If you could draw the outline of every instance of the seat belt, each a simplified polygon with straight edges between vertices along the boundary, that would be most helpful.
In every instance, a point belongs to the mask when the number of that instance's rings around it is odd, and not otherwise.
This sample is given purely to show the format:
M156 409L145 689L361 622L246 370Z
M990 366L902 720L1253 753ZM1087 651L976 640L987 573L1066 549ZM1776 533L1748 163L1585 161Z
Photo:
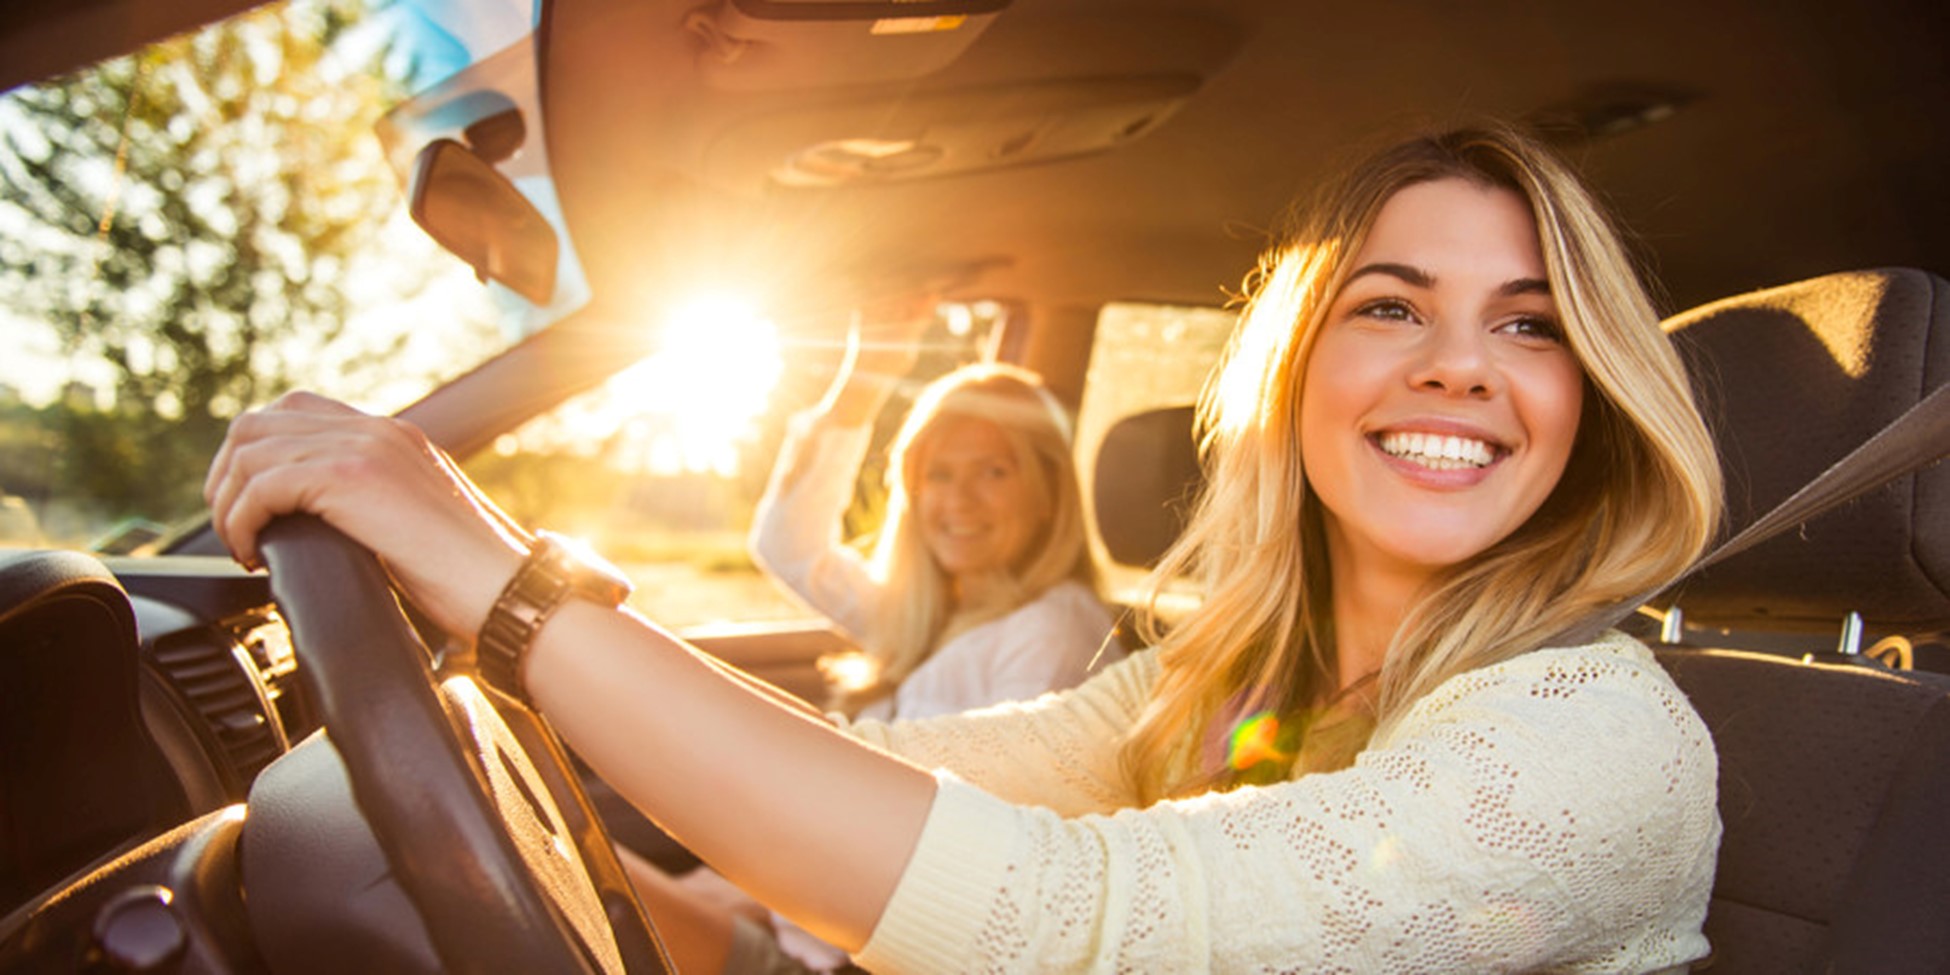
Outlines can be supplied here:
M1595 612L1582 623L1565 630L1545 646L1578 646L1592 642L1603 632L1615 626L1660 593L1672 588L1700 571L1776 535L1789 526L1801 524L1890 481L1950 457L1950 384L1944 384L1916 403L1882 429L1730 539L1710 551L1669 582Z

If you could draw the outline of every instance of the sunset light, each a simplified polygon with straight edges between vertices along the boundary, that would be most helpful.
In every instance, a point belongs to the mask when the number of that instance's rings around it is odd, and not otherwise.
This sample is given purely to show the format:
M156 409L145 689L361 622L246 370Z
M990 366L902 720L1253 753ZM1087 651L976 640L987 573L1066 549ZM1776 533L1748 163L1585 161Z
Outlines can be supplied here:
M640 416L651 421L653 430L642 465L653 473L670 474L685 471L732 473L736 467L735 444L763 411L783 368L777 329L749 303L729 297L709 297L682 306L663 323L660 351L613 378L607 385L611 409L621 418Z
M654 325L657 352L613 376L604 386L568 402L495 444L496 453L506 456L525 450L567 452L600 459L611 469L652 475L707 474L728 477L738 473L740 444L755 433L755 425L784 369L777 328L751 303L728 297L709 297L682 305Z

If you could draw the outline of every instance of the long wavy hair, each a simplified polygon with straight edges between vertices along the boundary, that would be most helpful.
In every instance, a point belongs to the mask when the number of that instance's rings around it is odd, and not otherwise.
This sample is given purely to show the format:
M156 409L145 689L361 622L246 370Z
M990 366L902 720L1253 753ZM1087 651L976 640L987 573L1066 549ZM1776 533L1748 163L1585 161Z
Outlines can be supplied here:
M1300 389L1315 337L1385 202L1405 187L1451 178L1514 191L1528 203L1568 346L1583 368L1586 405L1566 471L1541 508L1509 537L1435 577L1401 621L1357 730L1330 747L1297 749L1305 758L1278 771L1280 776L1343 767L1419 699L1453 676L1536 649L1598 609L1670 581L1698 556L1717 530L1722 493L1720 468L1681 362L1610 219L1579 177L1542 145L1508 126L1488 125L1417 138L1381 152L1326 189L1249 275L1239 327L1199 402L1199 447L1208 482L1181 537L1153 574L1142 636L1157 644L1161 670L1150 703L1122 747L1123 766L1144 801L1235 786L1248 779L1209 758L1209 745L1247 711L1289 716L1294 726L1332 703L1337 691L1331 594L1322 506L1305 477L1298 440ZM1204 594L1200 606L1162 634L1156 621L1160 595L1190 583Z
M1096 568L1088 553L1068 413L1035 373L1005 363L964 366L932 382L916 399L893 443L886 471L888 507L869 563L890 594L880 602L865 648L879 665L876 685L851 699L857 705L887 692L926 660L935 648L958 632L1007 613L1067 578L1097 590ZM955 604L949 578L929 552L913 510L930 447L950 419L975 418L993 422L1002 430L1034 508L1025 514L1037 528L1027 549L983 591L988 594L977 604Z

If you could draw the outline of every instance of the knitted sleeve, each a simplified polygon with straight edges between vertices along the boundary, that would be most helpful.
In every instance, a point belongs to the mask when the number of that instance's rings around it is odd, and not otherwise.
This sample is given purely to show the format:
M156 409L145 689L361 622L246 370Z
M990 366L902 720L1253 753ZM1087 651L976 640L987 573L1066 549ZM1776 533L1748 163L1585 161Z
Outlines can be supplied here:
M809 415L795 417L765 493L755 511L749 546L754 559L765 572L857 640L867 627L881 587L873 580L860 553L843 543L840 521L853 496L855 478L871 440L871 427L844 428L815 423Z
M1643 647L1616 635L1593 647L1540 651L1448 681L1345 771L1075 819L1012 804L945 776L917 848L859 962L878 973L976 971L1657 971L1704 955L1703 921L1719 836L1712 741L1697 715Z
M1009 802L1046 808L1067 815L1108 811L1128 805L1132 794L1119 764L1118 751L1124 736L1143 707L1157 673L1153 654L1146 651L1108 666L1078 687L1025 702L1011 702L964 713L889 724L865 721L850 724L835 716L842 729L860 739L928 768L940 769Z

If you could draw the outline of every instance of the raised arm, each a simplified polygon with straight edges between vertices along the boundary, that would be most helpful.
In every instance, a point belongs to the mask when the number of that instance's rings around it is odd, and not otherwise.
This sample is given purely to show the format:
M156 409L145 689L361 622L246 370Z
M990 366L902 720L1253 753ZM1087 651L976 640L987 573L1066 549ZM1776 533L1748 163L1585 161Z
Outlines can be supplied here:
M859 309L849 330L847 355L815 412L832 422L844 426L858 426L871 423L919 359L921 337L932 320L934 302L931 297L909 295L875 301Z
M749 546L755 562L771 576L841 628L859 636L870 618L879 590L859 553L844 544L839 523L853 496L853 487L871 437L872 423L916 361L919 336L930 320L931 303L913 300L861 312L849 332L847 354L820 403L794 417L785 446L755 512Z

